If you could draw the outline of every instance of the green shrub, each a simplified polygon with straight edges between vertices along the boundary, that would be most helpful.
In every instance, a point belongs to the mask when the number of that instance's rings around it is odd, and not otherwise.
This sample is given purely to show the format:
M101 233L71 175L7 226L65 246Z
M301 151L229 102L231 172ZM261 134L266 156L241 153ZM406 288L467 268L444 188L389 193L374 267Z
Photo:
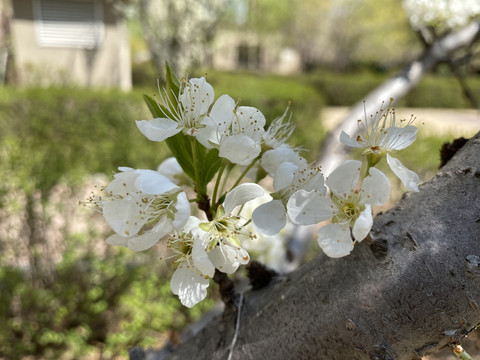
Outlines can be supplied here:
M16 183L25 190L32 191L36 189L46 193L57 183L64 180L72 182L78 181L83 175L100 172L110 174L119 166L127 166L155 168L161 159L167 155L166 147L149 141L137 130L134 120L148 116L141 94L135 93L130 94L112 91L95 91L88 89L58 88L17 90L7 88L0 91L0 148L6 149L2 161L16 178Z
M57 359L82 359L101 351L110 359L120 355L125 358L129 348L136 346L158 346L165 342L165 332L178 332L189 322L198 318L203 311L212 306L212 300L203 301L192 311L183 307L175 296L171 293L169 285L170 271L154 254L136 254L125 249L109 248L104 258L91 251L78 251L78 247L86 247L87 238L67 239L68 247L61 262L56 266L52 279L42 277L39 283L34 281L26 271L8 266L0 266L0 290L2 294L0 301L0 357L19 359L29 355L36 358Z

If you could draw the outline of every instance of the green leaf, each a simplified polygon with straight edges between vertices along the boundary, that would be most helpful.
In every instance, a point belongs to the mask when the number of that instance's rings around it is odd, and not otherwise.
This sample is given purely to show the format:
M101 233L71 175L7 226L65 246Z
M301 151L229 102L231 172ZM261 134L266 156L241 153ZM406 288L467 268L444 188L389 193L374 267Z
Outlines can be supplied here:
M195 177L193 163L193 156L189 139L181 133L179 133L165 140L165 141L173 155L176 158L183 170L189 177L195 181ZM168 112L164 107L160 105L153 99L147 95L143 95L144 99L149 109L154 117L163 117L165 116L164 112Z
M175 73L173 68L170 63L166 60L166 94L171 104L177 104L178 102L178 97L180 93L180 83Z
M205 186L210 182L218 171L221 165L222 161L218 154L220 152L216 149L212 149L210 150L204 151L204 155L199 159L199 172L200 177L205 184Z
M160 104L149 96L144 94L143 97L146 104L153 116L153 117L158 118L163 118L167 117L171 119L173 119L174 118L169 110L164 106Z

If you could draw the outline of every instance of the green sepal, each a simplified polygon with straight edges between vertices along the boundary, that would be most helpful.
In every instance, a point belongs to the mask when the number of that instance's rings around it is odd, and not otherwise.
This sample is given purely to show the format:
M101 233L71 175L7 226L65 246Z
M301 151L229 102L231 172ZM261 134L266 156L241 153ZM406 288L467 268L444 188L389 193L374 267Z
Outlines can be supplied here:
M259 166L257 170L255 182L257 183L268 175L268 173L262 168L264 167Z
M212 229L213 225L212 223L208 222L203 222L205 223L200 223L199 226L203 231L208 232Z

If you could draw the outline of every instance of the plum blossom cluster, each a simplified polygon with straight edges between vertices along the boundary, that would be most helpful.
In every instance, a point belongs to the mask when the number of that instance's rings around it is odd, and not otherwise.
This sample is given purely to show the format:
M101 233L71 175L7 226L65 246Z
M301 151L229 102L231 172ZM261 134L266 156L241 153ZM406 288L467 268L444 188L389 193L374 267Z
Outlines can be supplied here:
M318 243L325 254L331 257L347 256L357 243L366 238L373 224L372 207L384 204L390 196L390 184L388 178L374 166L384 157L408 191L418 191L418 176L389 154L393 151L404 149L416 139L417 130L412 120L396 122L394 109L381 109L375 116L359 121L359 134L351 137L343 132L340 141L349 146L365 149L362 161L350 160L340 165L325 179L319 167L308 163L299 150L287 142L295 129L288 109L266 127L267 121L261 111L253 107L240 105L228 95L221 95L215 100L214 90L204 77L178 80L172 71L167 72L167 83L156 99L144 97L155 118L136 122L138 128L147 139L158 142L166 142L173 154L155 170L122 167L100 194L88 199L102 214L115 233L105 240L110 245L126 247L134 251L144 251L162 242L168 250L174 271L171 281L171 289L185 306L192 307L206 297L210 280L218 273L231 274L251 259L246 249L261 249L263 258L277 264L284 253L282 243L276 236L289 224L302 225L322 224L318 232ZM257 183L264 177L271 177L272 188L266 189Z
M477 0L403 0L403 5L412 26L417 29L425 27L431 27L441 29L450 29L466 25L472 19L480 15L480 2Z

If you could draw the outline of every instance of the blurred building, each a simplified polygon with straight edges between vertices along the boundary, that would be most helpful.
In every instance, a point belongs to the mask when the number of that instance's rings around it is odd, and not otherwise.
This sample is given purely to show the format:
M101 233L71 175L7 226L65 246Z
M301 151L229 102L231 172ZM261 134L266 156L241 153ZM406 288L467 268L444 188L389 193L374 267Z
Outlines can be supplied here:
M73 84L96 87L116 87L126 90L131 89L131 73L130 52L126 22L121 12L117 11L110 2L99 0L13 0L13 17L11 24L15 63L21 84L41 85L56 84Z
M217 33L212 45L211 58L213 68L232 71L242 69L265 71L271 73L284 74L284 75L297 73L301 71L302 67L300 54L296 50L282 45L281 34L260 35L243 31L226 31L225 30Z

